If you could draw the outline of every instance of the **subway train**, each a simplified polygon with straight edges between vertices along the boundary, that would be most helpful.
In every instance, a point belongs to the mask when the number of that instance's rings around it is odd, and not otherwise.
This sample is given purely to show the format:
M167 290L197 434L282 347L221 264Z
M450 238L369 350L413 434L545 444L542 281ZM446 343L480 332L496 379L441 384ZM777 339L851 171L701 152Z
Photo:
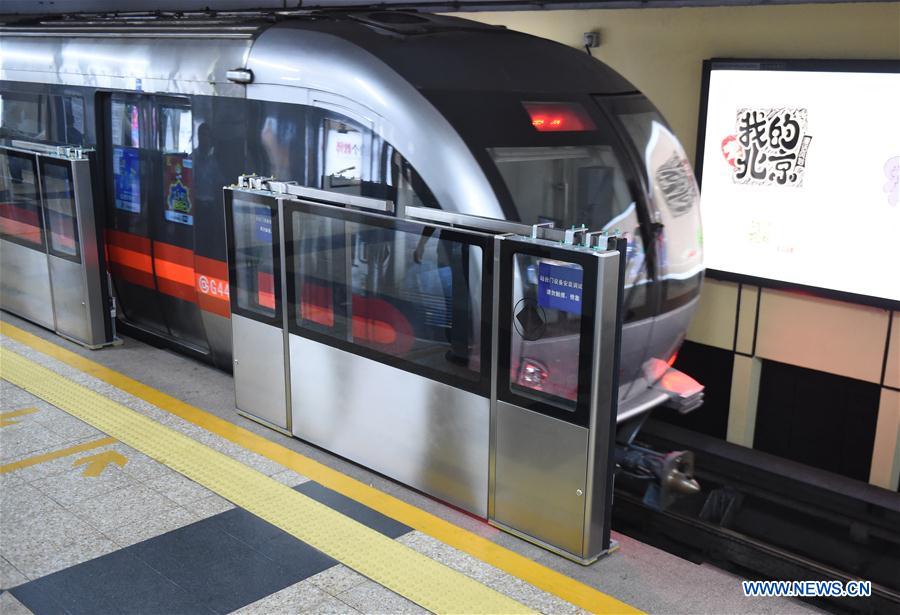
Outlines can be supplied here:
M543 39L459 18L399 11L100 15L6 20L0 43L0 139L84 147L96 150L95 194L103 205L106 259L121 330L167 345L228 370L233 365L223 188L249 172L325 191L392 201L396 217L412 206L531 224L616 230L628 238L619 383L619 441L628 444L651 409L664 403L686 413L702 403L702 385L671 367L698 301L703 275L699 190L684 150L654 105L620 74L583 52ZM564 342L525 353L516 368L518 384L570 398ZM381 340L375 331L369 345L393 354L416 351L411 345L396 342L426 326L428 338L447 343L447 364L455 362L451 312L433 308L422 325L415 316ZM1 237L10 241L41 221L7 193L0 209ZM638 474L659 473L659 459L623 454L619 463ZM441 296L439 277L419 281L419 303ZM271 276L255 279L257 305L271 301ZM384 263L390 254L359 245L359 261ZM328 300L302 307L313 317L329 323ZM404 311L371 300L362 310L393 309L402 322ZM22 181L22 171L7 163L2 175Z

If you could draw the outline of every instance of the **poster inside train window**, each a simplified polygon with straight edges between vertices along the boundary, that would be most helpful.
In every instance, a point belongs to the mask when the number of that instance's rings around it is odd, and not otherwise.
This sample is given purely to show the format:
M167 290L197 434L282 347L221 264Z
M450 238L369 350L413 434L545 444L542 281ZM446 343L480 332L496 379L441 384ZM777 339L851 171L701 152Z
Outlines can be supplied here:
M165 217L167 221L187 225L193 225L192 182L193 165L191 158L183 154L165 154L164 159L163 180L165 204Z

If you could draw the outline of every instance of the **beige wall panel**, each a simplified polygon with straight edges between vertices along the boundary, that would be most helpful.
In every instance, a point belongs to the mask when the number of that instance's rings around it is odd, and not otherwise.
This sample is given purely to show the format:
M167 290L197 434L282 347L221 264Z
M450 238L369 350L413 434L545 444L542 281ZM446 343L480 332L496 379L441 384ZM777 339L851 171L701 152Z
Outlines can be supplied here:
M733 345L735 316L737 304L737 284L728 282L706 279L703 284L700 300L697 309L687 333L687 339L696 342L729 350L731 350Z
M900 312L894 312L893 316L886 368L884 385L896 388L900 388Z
M880 381L888 319L888 311L884 310L786 292L763 289L761 298L756 351L757 356L781 362L876 383Z
M726 439L728 442L752 448L755 433L761 366L761 360L735 354L732 378L732 383Z
M504 12L463 14L466 18L499 25L547 38L581 49L583 32L598 30L601 35L601 46L591 51L595 56L628 78L660 108L685 146L690 158L694 159L703 60L714 57L825 58L900 59L900 4L894 3L835 4L602 10Z
M876 429L869 483L895 491L898 489L898 479L900 479L900 392L889 389L882 388Z
M752 354L753 346L754 331L756 323L756 311L759 288L755 286L743 285L740 294L740 308L738 312L738 324L735 351L747 354Z

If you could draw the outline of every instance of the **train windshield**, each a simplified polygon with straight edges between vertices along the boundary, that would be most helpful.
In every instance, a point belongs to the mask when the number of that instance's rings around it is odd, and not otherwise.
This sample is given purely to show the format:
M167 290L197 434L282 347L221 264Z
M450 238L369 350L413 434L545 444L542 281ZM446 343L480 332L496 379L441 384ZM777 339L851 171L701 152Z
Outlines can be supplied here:
M557 228L585 225L592 230L617 230L628 239L628 259L626 267L626 287L636 289L629 297L629 304L642 304L645 300L643 286L648 280L643 243L636 203L632 198L625 175L615 152L609 144L578 146L488 148L489 153L497 167L515 205L520 220L527 224L553 222Z
M632 204L627 184L617 157L609 145L595 145L591 146L522 147L488 148L490 153L516 206L520 220L527 224L553 222L558 228L583 224L592 229L606 229L616 224Z

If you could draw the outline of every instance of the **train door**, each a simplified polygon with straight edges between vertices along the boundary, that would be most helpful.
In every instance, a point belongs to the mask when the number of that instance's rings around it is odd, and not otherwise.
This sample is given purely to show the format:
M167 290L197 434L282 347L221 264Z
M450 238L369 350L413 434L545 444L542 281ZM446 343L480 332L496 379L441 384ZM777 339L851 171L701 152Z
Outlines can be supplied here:
M113 94L106 102L105 124L106 134L105 145L108 188L106 237L109 267L121 312L128 323L158 334L169 334L158 296L154 272L151 219L152 148L150 144L155 139L149 105L137 95Z
M200 313L196 289L194 253L195 227L193 172L194 129L189 102L185 99L151 96L112 94L106 108L109 227L107 233L110 269L123 314L127 323L178 341L181 345L203 354L208 354L208 346Z
M198 303L195 278L196 192L194 182L194 129L191 109L187 100L153 97L151 113L155 121L156 146L154 153L155 186L151 186L151 194L155 195L151 208L151 229L154 252L154 274L162 312L172 337L207 354L209 348Z

